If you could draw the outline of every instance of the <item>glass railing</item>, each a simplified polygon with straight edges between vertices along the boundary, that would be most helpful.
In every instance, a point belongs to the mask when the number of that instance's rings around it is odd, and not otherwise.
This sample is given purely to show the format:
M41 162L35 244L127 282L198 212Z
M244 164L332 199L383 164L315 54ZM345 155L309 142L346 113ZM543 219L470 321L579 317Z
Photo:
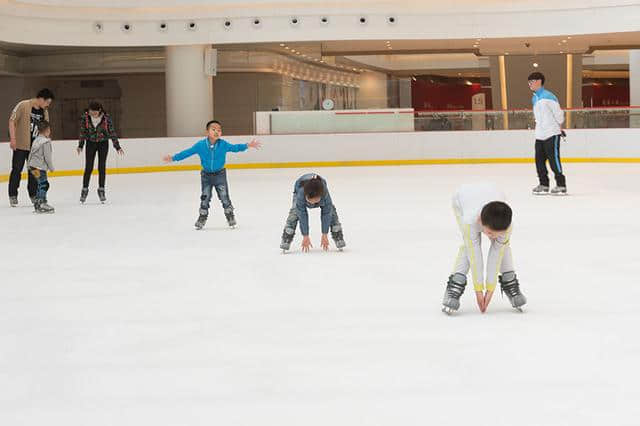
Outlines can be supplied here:
M382 110L295 111L256 112L255 130L257 134L289 134L336 133L396 132L486 130L513 130L534 129L535 122L532 110L482 111L414 111L410 109L388 109ZM565 109L565 122L562 126L569 129L611 128L640 128L640 107L608 107L602 108Z
M536 126L532 110L509 110L507 111L425 111L415 112L415 131L480 130L509 130L532 129ZM565 120L564 127L577 129L592 128L623 128L640 127L640 107L608 107L606 108L596 108L574 109L565 110Z

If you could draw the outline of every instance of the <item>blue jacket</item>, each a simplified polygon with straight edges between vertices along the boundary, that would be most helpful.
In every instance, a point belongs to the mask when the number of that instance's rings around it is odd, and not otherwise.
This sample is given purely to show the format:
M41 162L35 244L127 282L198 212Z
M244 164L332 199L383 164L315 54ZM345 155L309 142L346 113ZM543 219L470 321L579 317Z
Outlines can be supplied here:
M295 206L299 220L300 230L303 236L307 236L309 233L308 208L316 208L320 207L321 211L321 226L323 234L328 234L331 223L331 219L333 211L333 204L328 189L326 181L320 177L324 188L324 195L318 203L312 204L307 201L304 194L304 183L308 180L312 179L316 174L310 173L302 176L295 182L294 189L294 194Z
M200 157L201 165L204 171L211 173L216 172L224 168L226 161L226 156L227 152L240 152L248 150L248 144L231 144L225 140L219 138L214 144L210 144L208 137L199 141L189 148L172 156L172 161L180 161L196 154Z

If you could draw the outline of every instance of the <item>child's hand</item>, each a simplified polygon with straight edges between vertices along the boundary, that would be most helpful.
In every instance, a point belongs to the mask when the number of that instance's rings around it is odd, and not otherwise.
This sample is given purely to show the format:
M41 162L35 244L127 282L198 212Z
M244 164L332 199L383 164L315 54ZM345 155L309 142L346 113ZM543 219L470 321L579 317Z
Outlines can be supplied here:
M487 290L484 297L484 311L482 312L486 312L487 309L491 300L494 291Z
M303 239L301 246L302 246L302 251L304 252L308 252L310 248L312 248L313 247L309 236L307 235L308 236L304 236Z
M163 157L163 161L167 163L169 163L173 161L172 156L170 155L166 155Z
M78 155L80 155L82 153L83 149L83 148L78 147L77 150Z
M262 143L255 139L254 139L246 145L248 145L248 147L256 149L260 149L260 148L262 145Z
M124 156L124 150L121 148L117 150L117 152L120 156Z
M481 312L484 313L486 308L485 305L485 297L482 291L476 291L476 297L478 306Z
M321 246L324 251L328 251L329 247L329 243L328 236L327 234L323 234L321 238Z

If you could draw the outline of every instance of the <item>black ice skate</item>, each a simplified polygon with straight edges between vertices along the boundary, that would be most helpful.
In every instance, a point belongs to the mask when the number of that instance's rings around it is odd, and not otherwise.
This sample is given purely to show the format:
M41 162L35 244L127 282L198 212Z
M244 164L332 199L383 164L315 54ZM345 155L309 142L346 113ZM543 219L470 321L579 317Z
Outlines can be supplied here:
M104 204L106 201L105 189L103 188L98 188L97 192L98 194L98 196L102 204Z
M48 205L48 204L46 200L41 201L36 199L34 203L35 212L41 214L50 214L55 212L55 210L52 206Z
M344 240L342 229L340 225L335 225L337 226L332 227L331 232L332 238L334 241L339 251L343 251L343 250L346 245L345 241Z
M283 232L280 247L281 248L283 253L284 253L290 249L290 246L293 240L294 236L293 232L289 233L287 228Z
M87 198L88 194L88 188L82 188L81 192L80 201L83 205L84 204Z
M443 306L442 311L449 315L453 313L459 309L460 303L459 299L464 292L467 281L466 276L460 273L456 273L451 275L450 274L445 292L443 300Z
M200 214L194 226L195 226L196 230L201 230L204 226L206 223L208 216L205 214L200 213Z
M237 225L236 220L234 215L233 210L229 210L224 213L229 226L230 227L235 229L236 225Z
M513 308L523 313L522 306L526 304L526 297L520 292L519 285L515 272L511 271L503 273L499 278L499 281L501 286L501 290L502 294L506 294Z

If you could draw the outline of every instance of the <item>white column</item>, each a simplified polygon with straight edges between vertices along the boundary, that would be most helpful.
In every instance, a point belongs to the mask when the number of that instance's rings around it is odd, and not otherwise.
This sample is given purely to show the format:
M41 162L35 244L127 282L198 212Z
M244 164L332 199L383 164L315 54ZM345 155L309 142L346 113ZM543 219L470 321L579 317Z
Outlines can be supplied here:
M630 105L635 106L640 106L640 50L629 50L629 72L630 94ZM640 111L635 110L635 114L632 116L631 123L631 127L640 127Z
M213 101L212 78L204 73L204 57L207 46L199 45L195 46L169 46L165 48L166 56L165 73L166 95L167 136L196 136L204 134L206 122L213 119Z

